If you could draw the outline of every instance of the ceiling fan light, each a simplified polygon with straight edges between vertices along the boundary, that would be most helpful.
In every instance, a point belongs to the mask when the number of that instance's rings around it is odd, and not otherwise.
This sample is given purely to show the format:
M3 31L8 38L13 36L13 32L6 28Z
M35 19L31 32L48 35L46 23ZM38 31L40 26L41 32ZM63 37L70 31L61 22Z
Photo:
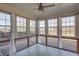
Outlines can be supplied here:
M40 7L39 10L40 11L44 11L44 7Z

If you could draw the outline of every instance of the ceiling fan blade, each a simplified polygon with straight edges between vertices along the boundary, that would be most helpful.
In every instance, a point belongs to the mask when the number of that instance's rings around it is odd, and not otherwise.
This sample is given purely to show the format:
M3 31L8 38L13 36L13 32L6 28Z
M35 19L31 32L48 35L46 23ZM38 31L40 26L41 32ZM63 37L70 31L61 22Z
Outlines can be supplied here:
M42 3L37 3L38 6L42 6Z
M40 6L42 6L42 3L40 3Z
M56 5L54 4L50 5L43 6L44 8L53 7Z

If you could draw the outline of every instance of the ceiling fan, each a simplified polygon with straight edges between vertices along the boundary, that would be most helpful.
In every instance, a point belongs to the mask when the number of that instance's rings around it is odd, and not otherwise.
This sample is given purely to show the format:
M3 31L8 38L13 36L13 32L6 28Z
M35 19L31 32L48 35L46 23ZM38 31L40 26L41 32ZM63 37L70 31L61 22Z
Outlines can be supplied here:
M43 5L43 3L38 3L37 6L38 4L38 8L35 8L39 11L44 11L45 8L54 7L55 7L55 4L47 5Z

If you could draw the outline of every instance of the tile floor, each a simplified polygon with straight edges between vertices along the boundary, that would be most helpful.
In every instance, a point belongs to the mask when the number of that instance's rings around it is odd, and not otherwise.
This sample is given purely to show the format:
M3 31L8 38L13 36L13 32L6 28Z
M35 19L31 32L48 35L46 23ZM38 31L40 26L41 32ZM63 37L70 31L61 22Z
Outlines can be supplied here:
M55 48L54 48L47 46L39 44L36 44L32 46L23 50L16 53L15 56L78 56L79 54L68 51L63 50Z

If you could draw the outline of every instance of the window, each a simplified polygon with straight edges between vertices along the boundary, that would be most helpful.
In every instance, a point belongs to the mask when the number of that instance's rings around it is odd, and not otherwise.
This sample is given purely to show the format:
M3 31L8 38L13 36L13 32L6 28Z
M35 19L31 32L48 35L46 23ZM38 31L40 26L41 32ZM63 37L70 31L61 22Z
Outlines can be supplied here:
M40 23L39 28L40 26L39 30L40 35L41 34L45 34L45 21L41 21L38 23Z
M70 16L68 17L62 17L62 36L75 36L75 16Z
M57 19L49 19L48 22L48 34L51 35L57 35Z
M9 14L5 12L1 12L0 10L0 38L8 38L10 34L10 25L11 27L10 20L10 14Z
M35 34L35 21L34 20L30 20L30 32L31 34Z
M22 35L20 34L26 34L26 18L21 17L17 16L17 30L18 34Z

